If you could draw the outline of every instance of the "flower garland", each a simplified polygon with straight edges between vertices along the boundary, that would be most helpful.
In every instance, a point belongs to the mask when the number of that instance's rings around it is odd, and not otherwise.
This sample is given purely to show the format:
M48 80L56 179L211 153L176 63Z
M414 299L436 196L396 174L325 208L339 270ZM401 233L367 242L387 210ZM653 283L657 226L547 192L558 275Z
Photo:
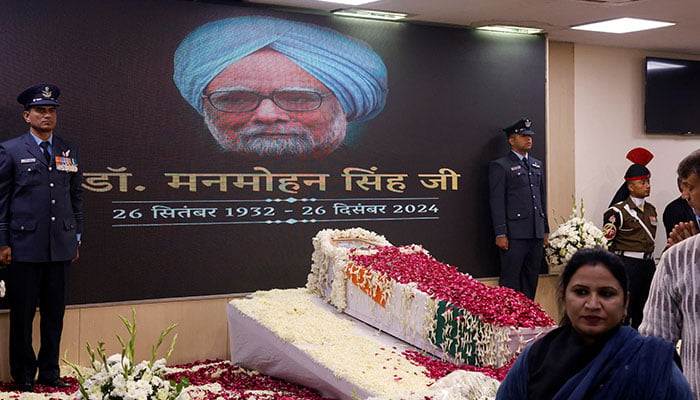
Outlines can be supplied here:
M309 292L320 296L341 311L345 309L347 305L346 299L345 268L350 248L360 249L375 246L388 246L392 245L383 236L360 228L353 228L345 230L327 229L319 231L312 241L314 249L311 268L307 278L306 286Z
M549 242L545 249L546 260L550 267L550 272L555 273L560 273L565 265L575 252L582 248L601 247L607 249L607 240L601 230L591 222L585 219L584 205L582 198L579 206L574 199L572 213L568 220L562 222L555 231L549 237Z

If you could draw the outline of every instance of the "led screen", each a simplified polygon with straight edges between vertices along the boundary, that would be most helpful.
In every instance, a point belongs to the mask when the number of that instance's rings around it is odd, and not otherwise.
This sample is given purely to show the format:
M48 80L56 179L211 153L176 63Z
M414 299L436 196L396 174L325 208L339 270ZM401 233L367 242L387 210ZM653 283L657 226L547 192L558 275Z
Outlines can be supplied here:
M304 286L311 263L312 238L319 230L361 227L377 232L396 245L416 243L424 246L435 258L478 277L498 276L498 260L488 208L488 161L505 155L509 148L501 128L525 115L531 117L536 133L533 155L545 160L545 41L544 37L478 32L473 29L352 19L271 9L186 1L86 0L38 1L5 3L1 17L3 66L0 75L0 141L27 132L16 97L26 86L47 80L62 88L56 134L80 144L86 223L80 260L72 266L68 302L75 304L248 292L262 289Z
M692 134L700 133L700 121L697 111L700 107L700 99L696 96L700 88L700 61L647 57L646 62L645 109L645 127L647 133Z

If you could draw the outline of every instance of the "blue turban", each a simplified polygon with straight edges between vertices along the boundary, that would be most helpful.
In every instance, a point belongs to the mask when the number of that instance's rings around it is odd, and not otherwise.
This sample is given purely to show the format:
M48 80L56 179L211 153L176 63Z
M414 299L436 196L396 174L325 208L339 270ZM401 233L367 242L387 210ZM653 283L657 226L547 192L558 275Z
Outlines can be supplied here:
M196 29L183 39L174 55L174 81L181 94L199 113L203 115L202 93L211 80L231 64L263 48L270 48L284 55L317 79L333 92L345 112L348 121L366 121L377 115L384 108L387 92L387 70L381 59L367 44L356 39L347 37L333 30L315 25L262 16L247 16L226 19L208 23Z

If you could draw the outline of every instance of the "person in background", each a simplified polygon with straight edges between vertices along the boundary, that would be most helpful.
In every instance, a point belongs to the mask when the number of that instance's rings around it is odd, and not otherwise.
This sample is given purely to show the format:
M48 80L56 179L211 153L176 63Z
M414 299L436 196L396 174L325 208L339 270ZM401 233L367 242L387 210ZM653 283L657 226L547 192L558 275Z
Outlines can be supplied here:
M532 121L525 117L503 129L512 150L507 155L491 162L489 169L490 205L496 246L499 248L501 268L499 285L509 287L524 294L531 299L535 297L544 248L548 240L549 230L546 207L544 164L528 154L533 145Z
M699 233L700 231L700 217L693 208L683 194L684 187L687 185L687 179L682 179L679 175L679 188L682 194L679 199L674 200L672 203L681 202L685 202L687 209L691 210L693 217L691 218L687 216L681 220L680 217L674 225L666 224L666 212L664 212L664 221L668 233L667 238L666 249L678 243ZM671 229L669 232L669 225Z
M649 297L644 308L644 320L639 328L640 334L657 336L675 342L681 340L681 356L684 372L696 396L700 397L700 235L696 234L671 246L663 253L651 285ZM677 171L683 183L683 191L682 196L694 210L700 210L700 150L696 150L680 162Z
M699 226L695 212L686 199L681 195L677 198L669 203L664 209L663 214L663 221L667 236L667 240L669 238L674 227L681 222L690 222L694 223L696 228ZM679 191L682 194L683 190L683 184L682 180L679 176L677 179L677 183Z
M641 148L635 148L628 153L627 158L634 163L626 171L624 178L625 181L614 197L609 208L605 212L603 218L603 231L609 243L609 249L622 258L630 283L630 302L628 318L626 322L635 329L641 324L643 317L643 310L655 269L655 265L653 257L657 220L656 208L644 199L650 195L650 172L645 165L654 157L648 150Z
M586 248L575 253L567 264L562 274L558 294L563 316L560 326L524 349L511 368L498 390L496 400L565 400L578 399L601 400L615 399L684 400L694 399L691 389L674 359L676 354L673 343L659 338L642 336L630 327L622 325L629 302L628 283L624 265L618 256L602 248Z
M16 99L24 106L23 116L30 130L22 136L0 143L0 263L9 264L8 295L10 299L10 324L9 355L11 374L18 391L29 392L34 391L34 380L38 370L37 384L60 388L69 386L60 378L59 353L66 299L65 281L68 267L78 256L78 247L83 229L82 190L82 172L77 145L54 135L57 118L59 88L52 84L40 83L25 89ZM40 310L40 349L37 357L32 346L32 325L38 305Z

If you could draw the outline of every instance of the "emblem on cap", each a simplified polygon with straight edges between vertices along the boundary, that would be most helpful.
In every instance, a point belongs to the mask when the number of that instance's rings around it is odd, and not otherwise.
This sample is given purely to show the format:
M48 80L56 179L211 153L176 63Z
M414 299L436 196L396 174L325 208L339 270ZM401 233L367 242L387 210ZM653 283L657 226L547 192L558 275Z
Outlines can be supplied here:
M507 127L502 129L508 136L512 134L534 135L536 133L531 130L532 126L532 120L527 117L523 117L513 123Z
M17 101L21 104L25 106L25 110L32 106L49 105L58 106L59 104L57 101L60 95L60 90L57 86L50 83L38 83L27 88L17 97Z

